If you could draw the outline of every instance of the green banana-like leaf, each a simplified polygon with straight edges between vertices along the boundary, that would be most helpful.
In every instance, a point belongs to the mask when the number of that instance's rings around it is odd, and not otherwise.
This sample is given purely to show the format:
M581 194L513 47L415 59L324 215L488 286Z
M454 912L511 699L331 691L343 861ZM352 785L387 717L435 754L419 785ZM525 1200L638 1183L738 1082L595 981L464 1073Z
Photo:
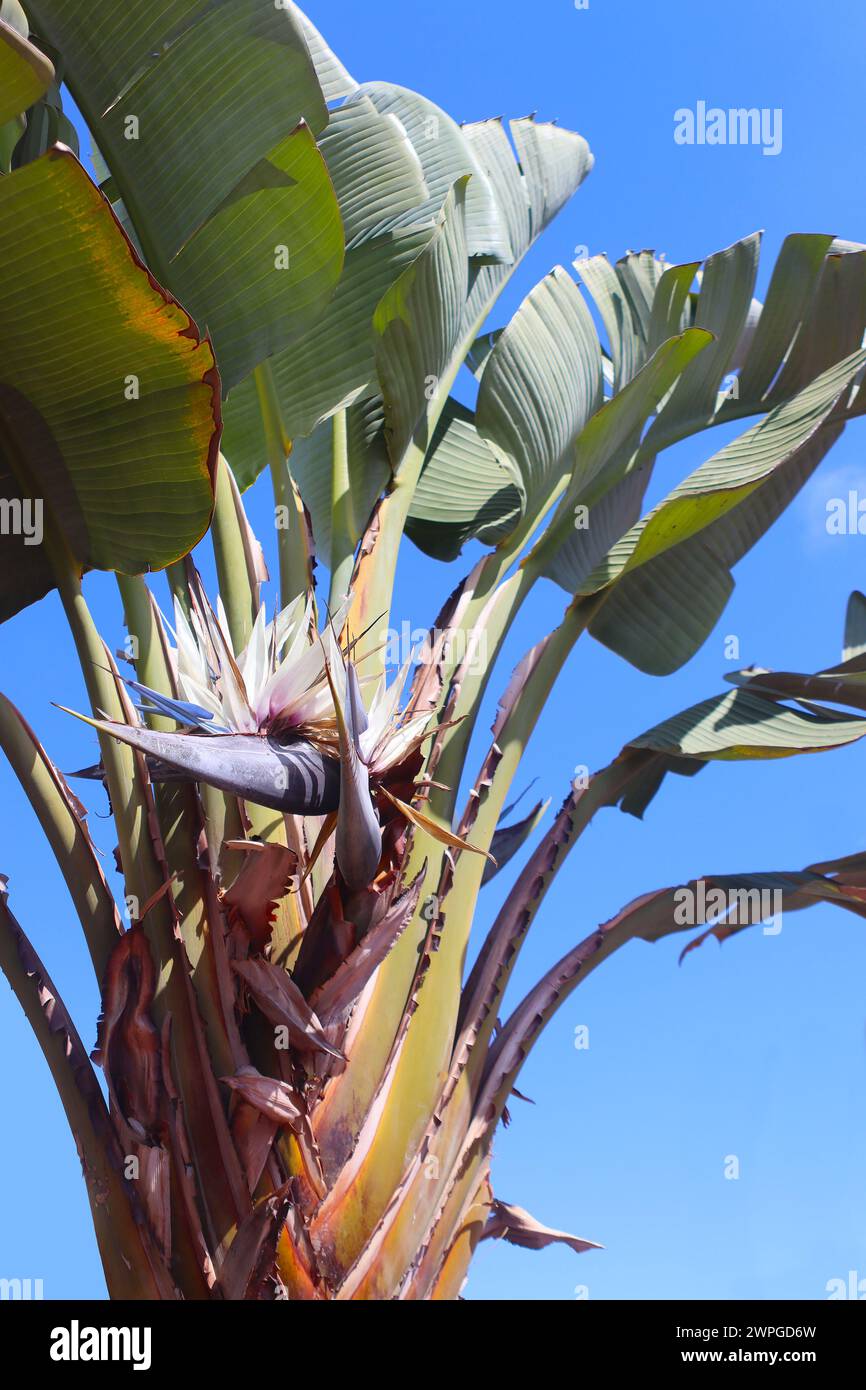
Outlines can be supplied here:
M429 194L428 206L437 207L447 189L448 176L471 172L466 195L467 247L472 263L470 286L462 311L459 336L462 340L482 317L524 253L593 166L587 143L578 135L528 119L512 123L512 134L530 173L521 171L500 119L456 127L435 108L403 90L372 83L363 89L411 143L416 165L423 170ZM421 482L412 503L407 530L418 545L437 557L454 558L464 541L477 534L486 541L498 541L519 519L517 490L503 463L490 464L491 455L460 406L450 401L432 441ZM479 241L481 205L489 222L489 203L474 196L481 177L490 184L502 233L499 241L511 247L511 257L496 259L496 243ZM229 401L226 449L234 455L237 396ZM353 501L355 516L364 515L373 480ZM472 463L471 489L453 486L452 466L460 467L462 483L469 484L466 469ZM372 173L361 170L355 183L359 190L370 190ZM316 383L319 392L333 364L319 364ZM330 451L329 430L325 426L319 452ZM327 135L321 142L334 177L337 164L327 153ZM330 335L339 342L342 326L335 322ZM430 384L436 370L429 365L423 379ZM348 157L358 162L356 139ZM297 393L297 364L290 389ZM418 400L420 375L411 394ZM354 343L363 342L363 333L354 332ZM310 500L302 484L301 490L309 507Z
M353 95L359 86L330 48L320 33L308 18L292 0L283 0L283 8L289 10L304 35L324 97L328 103Z
M510 274L512 229L497 198L497 189L467 127L462 131L442 110L413 92L381 82L357 88L347 74L337 79L320 35L311 39L311 49L326 87L333 79L350 100L335 112L319 144L336 189L347 230L347 258L342 282L318 329L271 362L286 438L306 435L337 410L375 390L376 364L373 313L382 297L429 243L448 190L460 177L470 176L464 199L467 236L466 252L477 268L475 285L492 271ZM243 487L248 486L262 465L264 450L254 388L248 382L233 393L227 404L225 450ZM522 204L524 224L519 255L528 247L530 235L527 198L514 156L498 122L510 170L514 205ZM547 156L573 192L573 150L567 162L561 152L565 139L578 143L583 177L588 156L584 141L557 131L555 157ZM468 295L468 280L460 303L461 327L476 291ZM436 375L436 366L428 364L422 380ZM414 399L409 412L420 419ZM551 194L549 216L556 200Z
M787 352L780 361L778 374L765 396L765 403L771 407L798 391L827 367L862 346L866 316L866 247L834 239L823 262L807 307ZM719 418L723 419L733 414L736 402L732 400L719 411Z
M166 281L213 340L225 392L245 377L262 361L300 337L320 319L341 277L344 258L343 232L336 199L326 166L310 129L302 123L263 157L174 258Z
M476 426L480 434L513 471L515 483L525 499L524 509L531 513L551 496L571 468L571 451L578 435L602 403L602 377L600 344L587 307L572 278L560 266L534 287L497 341L485 365L476 405Z
M387 291L374 312L376 366L385 410L385 432L393 467L398 468L447 367L458 338L462 312L468 289L468 265L465 218L466 179L461 177L447 195L433 238L420 256Z
M523 513L534 513L562 482L564 463L576 437L602 401L601 349L591 318L574 282L560 266L531 291L504 332L474 345L473 364L481 379L475 416L453 402L431 444L410 515L409 535L430 554L453 557L471 536L496 542L512 530ZM473 468L474 478L468 486L467 467ZM455 467L464 483L455 487Z
M683 375L646 437L645 452L655 452L662 447L671 422L675 431L683 419L706 424L716 412L720 384L735 362L752 303L760 249L760 234L755 234L709 257L703 269L700 292L695 307L694 326L708 330L714 337L713 346L693 361Z
M692 325L697 296L692 287L700 266L700 262L690 262L668 267L659 276L653 301L647 344L647 353L652 354L663 342ZM576 268L581 271L582 267L576 263Z
M786 237L776 263L758 324L748 352L739 373L738 383L740 400L761 400L772 385L777 373L797 335L800 324L806 316L833 240L831 236L819 234L794 234Z
M521 516L523 499L512 472L495 454L476 429L473 413L450 397L436 428L414 496L406 533L420 549L434 558L449 561L457 557L466 541L476 538L495 545L512 531Z
M708 425L768 411L800 391L826 369L861 346L866 319L866 256L861 245L838 241L825 234L794 234L785 239L775 266L764 306L751 297L752 271L757 254L758 236L749 237L708 259L700 279L700 293L691 292L692 266L672 267L660 278L653 305L651 345L691 324L708 327L717 338L717 348L698 374L697 363L684 377L642 445L645 457Z
M28 40L26 21L21 29L22 10L17 23L12 23L14 12L10 10L7 14L0 11L0 126L19 116L40 99L54 79L54 68L49 58Z
M729 569L700 537L675 548L634 575L627 575L607 592L602 607L590 623L589 630L596 639L646 674L665 675L679 669L699 650L725 611L735 585Z
M693 359L708 349L714 340L706 330L690 329L662 345L628 383L596 412L577 438L571 461L571 478L556 515L533 554L543 573L573 593L593 567L591 556L602 557L601 546L610 546L609 537L635 504L639 507L649 470L631 468L645 423ZM585 507L585 525L580 525L579 507Z
M785 463L795 458L825 421L866 362L866 351L859 350L836 364L697 469L617 543L605 561L582 587L581 593L593 593L700 532L735 508Z
M246 375L259 362L291 341L331 298L342 268L342 234L336 201L313 137L327 125L327 108L301 29L287 9L253 0L176 0L170 5L132 0L119 10L112 0L35 0L29 10L41 33L64 56L65 78L107 164L151 269L187 306L201 328L213 335L225 391Z
M689 364L659 403L634 460L626 452L607 478L613 488L624 470L643 465L647 482L658 451L686 436L718 423L764 412L784 403L861 344L866 323L866 255L860 247L822 235L789 236L778 258L764 307L752 295L760 239L756 234L708 258L701 274L698 263L667 267L649 251L626 255L613 267L603 255L580 260L574 265L600 312L611 354L602 361L615 398L666 341L693 327L712 334L712 350ZM669 625L668 660L679 664L695 651L712 613L720 613L729 581L711 559L702 604L705 616L686 637L674 619ZM454 538L443 539L444 516L435 536L429 521L416 529L418 542L433 553L452 553L468 534L463 514L455 518ZM481 380L502 332L481 335L466 361ZM438 485L446 507L449 493L445 461L430 453L426 466L427 491ZM601 552L597 536L559 537L561 546L598 556ZM614 497L605 508L609 524L620 510L624 529L636 522L629 508L619 508ZM647 669L651 654L638 639L635 662ZM493 148L492 123L483 123L484 141ZM576 560L561 565L563 574L581 572ZM614 622L611 607L599 626ZM665 576L660 572L658 589L665 588ZM852 398L850 412L857 413L857 399ZM545 555L552 560L552 538ZM633 487L618 494L632 496ZM674 568L684 568L681 556Z
M780 407L700 469L645 518L630 529L580 589L590 593L613 572L621 576L590 625L592 634L644 671L666 675L691 657L713 629L734 586L730 571L778 517L839 437L842 426L828 417L863 365L863 353L855 353L823 374L793 400ZM673 504L654 541L641 542L646 526L663 513L668 502ZM650 562L642 568L641 544ZM708 483L712 491L700 495Z
M399 228L364 242L347 254L344 272L335 296L314 327L296 346L275 356L270 363L285 436L289 440L307 435L337 411L375 392L375 359L372 320L377 303L396 278L416 259L430 241L435 225L432 219L406 228ZM255 384L248 379L233 391L226 403L223 448L243 491L250 486L266 463L267 451Z
M649 249L636 253L629 253L618 262L618 270L636 322L643 339L648 339L652 318L653 304L659 281L663 272L663 264Z
M519 161L515 162L513 150L502 121L498 119L467 124L462 131L490 180L502 218L507 228L516 265L564 204L575 192L592 169L594 161L586 140L576 133L528 117L510 122L509 127ZM464 330L468 335L482 321L513 271L514 266L494 265L482 266L474 278L464 314Z
M0 581L0 614L4 619L46 593L56 581L43 538L68 549L81 569L93 567L136 573L164 566L186 553L206 531L212 508L219 419L219 384L210 343L200 342L188 314L146 273L100 194L71 153L58 148L0 181L0 256L8 272L0 286L0 493L23 523L6 541Z
M501 120L490 120L463 126L463 133L489 178L517 263L591 170L594 161L585 140L578 134L528 119L511 122L511 132L523 166L518 165ZM466 541L476 536L489 542L506 534L505 518L511 518L511 530L520 519L513 511L514 493L523 487L512 460L500 456L500 464L513 474L504 491L501 470L478 472L473 486L472 511L466 494L452 485L453 441L439 430L431 441L420 486L409 513L408 533L418 546L432 555L453 558ZM468 333L482 319L514 268L501 265L486 265L475 274L463 314L462 333ZM503 329L477 337L466 355L466 362L479 380L503 338ZM541 370L555 374L558 347ZM504 522L502 530L489 531L491 520ZM560 269L553 274L568 283L570 278ZM466 444L466 431L460 430L459 445ZM452 404L451 417L462 413ZM531 311L525 304L521 310L527 318ZM587 314L584 329L592 323ZM563 303L569 292L562 288ZM476 421L465 420L474 429Z
M327 124L327 110L304 39L294 19L280 6L263 7L257 0L174 0L171 5L132 0L120 10L111 0L37 0L28 7L41 32L64 56L66 80L133 214L144 243L155 251L160 268L168 263L269 152L303 120L318 134Z
M631 380L647 357L653 304L659 280L664 272L661 263L645 250L637 255L631 253L612 266L606 256L594 256L575 262L575 268L595 301L610 344L613 367L613 389L616 393ZM671 314L676 321L671 323L669 336L675 335L684 324L681 317ZM689 282L693 279L697 267L693 267Z
M675 756L705 760L736 760L785 757L804 752L817 752L854 742L866 734L866 720L815 708L805 709L787 706L751 690L737 689L704 701L681 712L631 741L629 746Z
M293 346L271 357L269 365L284 436L289 440L306 436L338 410L377 391L373 314L383 295L429 243L435 229L438 206L433 204L416 155L403 128L395 117L380 115L367 97L355 96L333 114L319 146L340 207L347 241L343 272L334 296L316 323ZM247 380L233 390L226 403L223 447L242 490L250 486L264 465L268 455L255 383Z
M569 200L576 188L593 166L593 159L586 141L579 134L560 128L554 123L537 122L532 116L510 122L510 126L527 191L530 208L530 240L535 239Z
M405 130L419 159L430 196L438 205L442 204L455 183L464 176L469 178L465 200L466 246L468 255L481 262L510 265L513 261L514 253L487 174L461 129L448 114L428 99L408 89L386 82L371 82L360 86L360 93L368 97L382 115L394 115Z
M501 121L485 121L463 127L464 136L469 141L490 181L502 216L509 231L515 266L592 170L594 161L586 140L577 133L527 117L508 123L520 165L515 163L507 135ZM464 329L467 334L483 319L515 267L494 264L481 267L474 279L464 314Z
M344 227L347 247L352 248L395 224L406 215L414 214L429 202L432 210L437 210L445 198L431 191L406 130L397 118L381 115L368 96L359 92L331 114L328 127L320 138L319 144L337 195Z
M512 532L523 515L533 517L547 508L570 471L570 447L590 412L601 403L601 359L599 346L584 306L569 277L560 268L535 288L508 329L476 344L476 370L482 379L475 418L453 403L446 423L449 432L434 437L410 517L409 535L428 553L453 558L471 536L496 544ZM454 488L455 454L467 452L479 458L472 487ZM498 467L481 466L487 456L480 452L485 441ZM449 427L455 418L460 422L458 431Z
M606 488L600 485L587 501L567 506L564 498L551 525L543 535L533 555L533 561L539 563L540 572L574 593L599 564L623 533L638 521L651 472L647 465L630 468L617 482Z
M837 441L843 425L827 424L786 460L762 484L734 508L690 538L663 553L648 564L625 576L607 590L604 602L589 624L591 634L643 671L657 675L668 674L682 666L700 648L718 622L734 588L732 569L772 525Z
M424 220L437 212L452 183L463 174L471 175L465 198L467 253L478 268L462 309L461 331L472 323L510 272L512 259L521 255L591 168L591 157L581 137L527 120L513 123L532 159L537 183L534 224L530 216L528 187L499 121L459 128L437 107L405 89L375 82L358 89L348 78L341 88L352 95L345 106L332 113L330 127L319 142L337 191L349 238L345 276L320 331L273 364L286 437L305 435L329 415L371 388L373 339L361 317L361 307L371 316L378 299L430 239ZM260 468L263 451L254 390L247 384L234 393L227 404L225 448L244 487ZM364 212L364 232L350 239L351 201ZM350 282L350 276L363 255L364 286ZM389 278L376 277L374 268L386 259L392 270ZM375 145L371 110L380 115L379 149ZM370 229L375 207L389 215ZM408 202L395 200L394 189L413 192ZM321 57L320 76L327 81L328 60ZM369 287L376 284L378 298L370 304ZM421 186L412 190L410 180L421 175ZM396 173L397 157L410 162ZM315 57L320 36L310 43ZM346 185L345 170L352 172L351 186ZM357 289L368 291L358 304ZM424 379L437 373L430 365Z
M407 233L417 238L420 216L438 212L451 178L470 173L465 200L467 247L472 269L458 327L461 340L475 327L525 251L593 165L583 137L529 120L512 123L516 142L525 150L534 172L534 205L530 206L530 187L499 120L457 127L435 107L403 89L368 83L340 111L375 103L392 132L402 132L403 153L411 151L414 171L423 171L425 203L367 234L373 241L402 222ZM328 387L341 406L372 389L372 342L356 314L338 316L344 292L342 284L326 317L329 336L315 335L327 351L295 352L283 382L281 363L276 364L286 434L304 434L335 407L325 408ZM497 524L514 513L514 490L508 479L503 493L501 465L473 480L475 511L450 483L451 438L437 457L440 430L425 469L426 476L412 505L410 533L419 545L436 555L453 556L472 534L475 518L486 541L505 533ZM321 142L346 220L348 191L340 188L341 163L357 170L353 191L373 202L381 182L381 198L392 196L393 175L384 183L382 157L362 161L367 142L359 126L342 162L328 147L338 113L332 113L331 126ZM255 447L256 405L249 387L243 385L228 402L225 449L236 462L240 451L261 467L262 447ZM419 422L418 405L426 406L427 391L435 388L436 367L427 363L423 375L416 366L414 387L406 390L408 415ZM364 516L378 470L374 459L370 484L361 486L352 504L355 517ZM367 378L339 376L340 370L367 361ZM492 238L487 183L492 194L500 232ZM347 253L346 281L353 260L367 243L353 242ZM318 453L330 451L330 431L325 425ZM297 410L305 395L317 409ZM480 444L478 461L490 461ZM300 489L310 507L309 485ZM246 485L247 473L244 464L239 471Z
M461 129L462 138L471 152L473 161L483 169L494 197L499 218L513 258L517 260L531 244L532 230L530 204L527 183L515 158L515 153L501 120L494 119L466 124ZM491 264L492 274L499 275L506 273L502 267L496 272Z

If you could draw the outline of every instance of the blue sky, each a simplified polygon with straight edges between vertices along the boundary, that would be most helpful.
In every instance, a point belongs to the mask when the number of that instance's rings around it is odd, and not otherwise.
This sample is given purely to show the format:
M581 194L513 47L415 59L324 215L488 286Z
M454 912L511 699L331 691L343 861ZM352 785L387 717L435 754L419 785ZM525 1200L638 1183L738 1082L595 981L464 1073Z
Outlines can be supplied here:
M866 935L858 918L820 908L786 919L780 936L744 933L720 949L712 941L678 967L679 940L627 947L594 974L560 1011L525 1067L519 1086L536 1104L513 1103L513 1125L497 1137L493 1172L497 1195L607 1248L580 1256L558 1248L535 1254L491 1242L480 1248L466 1295L492 1299L824 1297L828 1279L866 1276L863 1174L866 1169ZM421 90L461 121L536 111L586 135L596 156L595 171L516 274L490 324L501 326L536 280L580 246L612 256L651 246L672 262L699 259L758 228L765 229L759 294L786 233L817 230L864 241L862 70L866 9L850 0L824 10L804 0L728 0L724 6L596 0L577 10L571 0L436 0L436 4L308 0L308 12L358 79L385 78ZM724 672L750 662L809 671L839 659L845 602L852 588L866 586L863 537L826 535L826 501L862 484L866 424L850 427L819 473L757 550L740 565L731 605L705 647L681 672L661 682L634 671L590 640L579 644L530 747L520 777L559 805L574 765L599 766L655 721L723 688ZM707 872L793 868L864 847L863 746L818 757L710 768L695 779L670 779L642 823L612 811L599 818L560 874L521 958L511 993L512 1003L568 947L638 893ZM75 1152L41 1056L6 986L0 984L0 1048L5 1061L5 1142L0 1148L0 1276L43 1277L46 1296L103 1297L104 1289ZM25 798L5 768L0 770L0 870L10 875L12 903L91 1044L98 1004L73 911ZM84 705L81 680L57 599L51 596L0 629L1 688L21 707L62 769L92 760L91 737L50 704ZM700 102L782 110L782 149L774 158L753 147L680 146L674 142L674 111ZM472 557L438 567L407 545L401 558L396 616L425 626ZM536 590L509 638L489 707L521 652L559 619L563 595L547 583ZM111 577L94 575L85 587L97 621L112 646L124 641L120 611ZM666 486L717 448L716 439L676 447L659 465ZM274 560L267 484L263 479L249 498L250 515ZM484 894L477 930L487 927L515 876L506 870ZM93 797L92 826L106 853L113 844L103 802ZM728 635L740 638L740 662L724 658ZM589 1026L590 1049L574 1049L578 1025ZM489 719L484 718L470 765L482 756ZM740 1159L739 1179L723 1176L728 1155Z

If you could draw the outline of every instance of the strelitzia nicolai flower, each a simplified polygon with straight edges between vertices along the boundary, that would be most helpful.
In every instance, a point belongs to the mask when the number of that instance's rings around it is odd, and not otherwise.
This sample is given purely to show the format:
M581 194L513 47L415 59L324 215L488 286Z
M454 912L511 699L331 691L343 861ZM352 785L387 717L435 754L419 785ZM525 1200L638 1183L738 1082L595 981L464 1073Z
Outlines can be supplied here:
M374 879L381 854L381 831L371 791L415 752L427 733L429 713L403 718L399 702L411 661L390 685L381 679L366 710L355 664L334 635L345 622L345 610L335 615L321 635L313 628L311 603L301 596L268 622L263 605L244 650L234 653L221 603L213 613L196 585L189 617L176 602L173 627L165 619L166 649L177 693L168 695L130 680L140 714L169 717L182 727L178 733L104 720L86 721L146 754L155 780L164 775L208 784L247 801L295 815L336 815L336 859L348 887L362 887Z

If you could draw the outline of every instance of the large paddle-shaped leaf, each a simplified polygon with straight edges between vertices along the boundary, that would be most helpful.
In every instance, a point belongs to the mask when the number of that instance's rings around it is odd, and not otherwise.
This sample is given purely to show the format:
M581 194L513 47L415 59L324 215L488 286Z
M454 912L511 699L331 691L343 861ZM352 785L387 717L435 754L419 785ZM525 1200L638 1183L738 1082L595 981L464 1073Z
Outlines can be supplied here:
M292 0L282 0L282 6L291 13L303 32L326 101L330 103L351 95L357 90L358 85L330 48L323 37L310 20Z
M707 350L713 339L706 330L691 329L663 344L625 386L597 411L578 437L570 461L571 479L555 516L535 550L534 559L544 573L574 592L584 577L602 557L614 538L619 539L626 522L616 532L617 523L633 505L639 506L648 477L648 470L632 466L642 430L658 405L695 357Z
M320 143L336 186L348 231L350 198L384 205L406 186L406 172L397 179L395 132L402 132L402 159L411 154L409 171L422 172L427 203L404 215L403 243L422 213L438 210L452 183L469 174L465 195L466 253L472 263L457 327L460 340L475 327L528 248L593 166L588 146L581 136L528 119L512 123L512 134L527 172L522 172L501 120L491 120L458 128L443 112L416 94L382 83L366 84L343 108L332 114L331 126ZM423 548L444 558L456 555L464 539L483 532L485 539L499 539L517 521L515 485L465 417L455 423L450 405L433 442L410 517L410 535ZM312 415L301 410L305 400L316 401L321 419L329 385L334 399L345 405L346 387L363 381L340 375L353 362L368 364L362 391L371 389L372 323L367 333L354 311L338 313L348 290L343 283L327 316L329 353L297 351L275 365L287 435L307 433ZM250 476L245 459L252 457L254 471L261 467L262 447L255 448L255 401L245 385L228 402L226 448L245 484ZM442 355L432 341L420 345L423 374L416 365L414 382L403 382L407 418L416 421L437 376L436 359ZM367 520L375 483L382 483L377 450L352 484L352 509L357 521ZM332 481L312 478L307 450L291 463L311 512ZM390 221L349 246L345 281L362 249L369 259L389 251L382 229L397 225L393 213ZM361 122L361 109L373 109L389 133L390 154L375 149L369 115ZM311 452L324 459L332 455L331 427L325 425ZM339 119L353 135L351 146L341 149L334 128ZM444 282L449 305L463 273ZM331 59L321 57L319 76L327 84ZM346 185L344 166L355 169L353 185ZM340 81L341 90L355 91L346 74ZM454 486L453 466L460 468L460 486ZM319 36L310 42L315 56L322 42Z
M17 3L13 9L0 8L0 126L23 113L43 95L53 80L54 70L52 63L35 45L29 42L23 13Z
M509 534L521 517L523 499L513 472L493 451L477 431L473 413L453 398L449 398L438 423L413 500L406 532L419 548L435 558L448 561L456 558L466 541L473 538L495 544Z
M750 689L737 689L704 701L663 722L632 741L629 746L677 757L730 761L785 757L804 752L816 752L845 745L866 735L866 720L813 707L808 709L790 707Z
M525 253L590 171L594 162L585 139L575 133L528 118L511 123L510 130L521 161L518 165L501 119L464 125L462 133L488 177L512 250L514 264L487 264L474 274L463 314L462 331L469 332L485 314ZM407 532L420 548L439 558L454 558L466 541L474 537L496 543L516 527L522 510L520 464L478 436L474 415L451 401L442 416L443 427L431 439L419 488L410 510ZM574 368L574 330L594 335L588 315L581 325L574 318L561 346L548 338L533 370L539 375L528 388L537 390L546 377L562 419L583 391L581 368L570 382L564 379ZM467 363L480 379L503 335L501 331L480 338L467 357ZM569 278L561 268L540 285L521 307L523 327L548 284L558 280L559 298L565 303ZM454 486L455 467L462 482L472 473L471 487ZM510 347L521 351L513 332ZM535 402L538 412L544 408L540 399Z
M528 510L546 500L571 467L571 448L589 419L602 404L602 369L600 345L592 320L576 284L562 268L557 268L532 290L494 346L481 377L476 412L477 429L497 455L512 465Z
M436 232L424 252L390 288L377 307L374 317L376 366L385 408L385 432L393 467L398 468L446 368L458 338L461 316L468 288L468 269L465 212L467 180L462 177L448 194L439 217Z
M647 437L646 450L654 452L663 445L667 431L676 434L680 422L685 419L704 425L716 411L719 388L727 372L739 364L736 358L751 307L760 250L760 235L755 234L708 258L702 272L700 293L695 303L694 326L713 333L714 344L691 363L674 389ZM654 293L649 307L651 313L655 297Z
M110 169L115 192L128 212L150 268L181 300L214 340L225 391L300 333L321 313L334 291L341 272L343 237L335 196L314 138L328 123L324 98L299 24L286 8L258 0L134 0L119 8L112 0L38 0L29 8L39 30L64 56L65 78Z
M452 557L472 535L497 540L515 528L523 515L533 519L554 497L572 467L571 450L578 435L602 402L602 358L598 336L578 287L560 266L534 287L484 359L475 414L451 404L445 426L433 439L422 474L420 496L413 505L410 535L427 552ZM468 465L475 473L470 490L455 485L455 466L465 472Z
M701 466L652 511L626 531L593 572L578 585L579 594L606 593L589 627L594 636L643 670L662 675L678 668L701 646L722 613L734 585L731 570L777 518L813 472L841 432L836 410L866 362L862 349L840 361Z
M642 453L646 459L668 445L708 425L768 411L798 393L826 369L861 346L866 325L866 255L863 247L821 234L793 234L784 240L763 305L751 297L760 238L753 235L710 257L698 275L700 294L691 289L697 265L672 266L660 277L652 301L648 348L690 324L710 329L717 341L712 353L686 371L643 442Z
M189 316L145 271L105 202L72 154L58 148L0 181L0 256L6 271L0 284L0 494L5 500L3 565L0 569L0 614L4 619L46 593L55 581L45 540L68 549L81 570L93 567L135 573L164 566L186 553L205 532L211 515L219 420L218 379L210 344L199 340Z
M518 262L591 171L594 161L586 140L578 134L549 123L536 122L533 116L510 121L509 127L519 161L518 165L501 121L493 120L463 126L463 132L489 179L502 217L508 229L514 260L512 265L495 264L485 265L475 275L464 313L464 329L468 333L482 320Z
M825 370L860 347L866 327L866 254L861 247L822 234L788 236L776 263L764 306L752 297L760 239L755 234L708 258L702 270L697 262L668 267L649 251L628 254L612 266L604 255L577 261L574 266L599 309L611 360L605 363L615 398L665 342L691 328L701 329L713 347L688 364L664 398L654 405L636 460L626 453L605 480L614 489L624 469L642 465L645 488L658 450L713 424L764 413L790 399ZM428 452L423 477L424 493L410 515L410 534L419 546L434 555L453 556L471 535L490 541L489 520L502 512L497 478L484 482L481 469L472 499L450 487L452 442L437 433ZM497 122L467 128L484 154L516 247L522 245L520 199L524 189L509 177L508 144ZM631 513L640 500L635 481L603 498L605 528L558 538L563 559L567 550L599 556L611 546L618 517L621 535L637 518ZM704 584L706 622L724 606L729 586L721 571ZM672 630L668 661L678 665L692 653L706 624L701 621L687 640ZM481 380L502 332L480 338L469 364ZM564 585L580 566L576 556L559 567ZM607 489L598 486L591 500L598 505ZM850 411L862 409L862 388ZM550 559L554 545L550 538L544 554ZM467 517L471 501L477 521Z
M511 264L514 259L511 243L486 172L460 128L448 114L428 99L410 90L390 83L374 82L363 84L359 91L369 98L380 113L396 117L406 132L419 158L430 196L438 204L442 204L455 182L468 175L465 204L466 242L468 253L473 259L496 264Z
M392 115L380 115L368 98L359 95L334 112L318 146L338 200L346 235L345 265L336 293L318 320L296 343L272 357L268 365L284 440L306 436L338 410L374 392L376 376L373 315L382 296L426 246L434 232L439 203L432 203L419 161L400 122ZM267 449L256 385L248 380L232 391L226 404L224 449L242 489L249 487L267 461Z
M595 301L610 345L613 372L612 385L615 393L631 380L651 350L650 341L652 334L652 306L663 271L662 265L648 250L636 254L630 253L611 267L606 256L600 255L575 262L575 268ZM669 334L673 336L682 325L681 316L671 311L668 321ZM693 265L687 278L690 284L697 267ZM677 267L684 277L686 268Z

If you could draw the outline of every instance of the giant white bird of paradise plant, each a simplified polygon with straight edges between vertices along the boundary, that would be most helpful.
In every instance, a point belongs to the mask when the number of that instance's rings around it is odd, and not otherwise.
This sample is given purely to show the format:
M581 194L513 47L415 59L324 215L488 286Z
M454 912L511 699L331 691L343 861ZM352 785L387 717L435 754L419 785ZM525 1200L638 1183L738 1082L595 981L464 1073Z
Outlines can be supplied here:
M738 896L771 887L791 910L826 901L865 914L863 855L785 872L723 876L650 890L575 944L499 1023L517 957L548 890L595 813L608 806L641 816L670 773L694 774L708 763L835 749L864 735L865 600L851 598L843 663L815 676L748 670L729 688L626 742L607 767L572 783L546 832L536 835L546 804L509 823L507 801L525 750L569 654L587 633L651 676L678 670L713 631L733 587L732 570L809 479L848 423L865 412L866 249L820 233L785 240L762 301L755 297L761 237L753 234L700 262L669 266L650 251L589 258L544 276L504 326L494 316L500 290L593 166L584 138L534 119L457 124L421 95L384 81L357 83L296 5L249 0L168 11L140 0L3 0L0 9L0 255L15 271L0 282L0 492L22 516L44 515L44 544L2 536L0 620L57 589L79 657L101 755L87 775L105 781L117 834L123 915L89 835L85 810L20 712L0 696L0 743L62 869L101 991L103 1011L92 1058L1 887L0 963L43 1049L78 1145L109 1294L133 1299L455 1299L480 1239L593 1248L492 1194L491 1147L526 1056L557 1007L614 949L684 929L674 908L684 888ZM387 662L397 555L404 534L433 560L453 560L470 543L478 557L399 672ZM473 731L514 617L541 578L567 595L560 624L533 644L506 683L481 767L469 767ZM122 676L89 615L82 579L93 568L117 572L135 670ZM644 511L657 456L679 440L743 419L745 430ZM280 600L270 621L261 592L267 573L241 497L265 469L273 482ZM472 963L467 946L485 884L527 845L529 853ZM52 60L56 57L90 133L97 186L77 159ZM189 552L210 532L222 598L212 611ZM174 615L163 619L148 572L166 570ZM464 363L478 380L474 409L452 394ZM725 915L705 925L722 938L746 924ZM317 562L330 577L328 600L314 582Z

